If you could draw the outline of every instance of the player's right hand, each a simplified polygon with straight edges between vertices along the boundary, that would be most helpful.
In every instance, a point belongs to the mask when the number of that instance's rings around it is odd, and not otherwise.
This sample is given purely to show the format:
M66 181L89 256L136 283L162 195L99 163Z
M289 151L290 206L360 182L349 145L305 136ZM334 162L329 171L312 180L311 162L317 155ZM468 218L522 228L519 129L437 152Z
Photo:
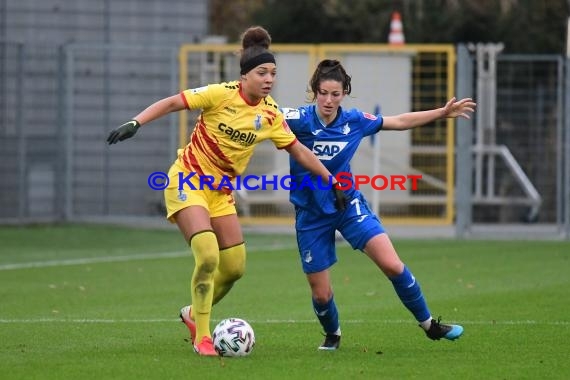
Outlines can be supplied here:
M134 136L138 129L141 125L138 121L133 119L123 124L119 127L113 130L109 135L106 140L109 145L114 144L118 142Z
M348 202L348 200L343 190L341 190L338 183L335 183L332 187L333 192L335 199L335 205L338 211L344 211Z

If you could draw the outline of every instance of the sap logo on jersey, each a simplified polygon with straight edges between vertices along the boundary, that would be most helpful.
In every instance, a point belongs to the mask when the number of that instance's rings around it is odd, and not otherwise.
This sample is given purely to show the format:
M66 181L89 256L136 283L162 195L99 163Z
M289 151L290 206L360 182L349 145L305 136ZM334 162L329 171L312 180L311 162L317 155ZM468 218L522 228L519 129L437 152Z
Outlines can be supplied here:
M323 141L315 141L313 148L313 153L322 160L331 160L343 150L347 144L347 142Z

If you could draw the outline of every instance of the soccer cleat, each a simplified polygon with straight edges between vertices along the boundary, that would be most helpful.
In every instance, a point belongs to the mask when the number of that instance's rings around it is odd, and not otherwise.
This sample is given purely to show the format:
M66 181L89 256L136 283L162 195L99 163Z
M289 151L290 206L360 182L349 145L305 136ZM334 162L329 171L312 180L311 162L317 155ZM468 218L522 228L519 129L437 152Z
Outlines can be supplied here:
M218 354L215 349L211 338L206 336L204 336L200 342L199 344L193 344L194 350L197 353L201 356L218 356Z
M459 338L463 332L463 327L459 325L449 325L440 323L442 317L439 317L438 320L432 319L430 327L426 332L427 337L433 340L439 340L443 338L450 340L454 340Z
M328 333L325 335L325 339L324 341L318 349L321 350L333 351L338 349L340 345L341 336L334 334Z
M188 328L190 332L191 340L192 344L194 344L196 337L196 326L195 322L191 317L191 306L184 306L180 311L180 317L182 321Z

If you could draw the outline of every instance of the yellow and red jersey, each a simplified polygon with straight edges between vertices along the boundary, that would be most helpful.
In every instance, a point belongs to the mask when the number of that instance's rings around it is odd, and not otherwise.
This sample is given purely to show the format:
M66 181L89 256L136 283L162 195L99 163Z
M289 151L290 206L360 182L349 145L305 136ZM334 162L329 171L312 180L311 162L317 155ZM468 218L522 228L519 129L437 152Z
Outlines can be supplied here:
M196 123L195 128L190 137L190 141L183 150L179 150L177 162L191 172L198 174L214 176L216 185L224 177L232 179L244 172L254 151L255 146L265 140L270 139L278 149L283 149L292 144L296 141L295 135L289 129L275 101L268 95L257 104L250 104L243 98L239 81L215 84L186 90L180 93L188 109L202 109Z

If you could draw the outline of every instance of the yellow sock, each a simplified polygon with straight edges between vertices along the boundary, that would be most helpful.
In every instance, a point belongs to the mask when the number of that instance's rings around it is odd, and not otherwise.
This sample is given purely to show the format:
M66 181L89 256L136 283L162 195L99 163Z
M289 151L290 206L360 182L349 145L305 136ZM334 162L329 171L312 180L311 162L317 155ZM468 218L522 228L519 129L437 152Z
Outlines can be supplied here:
M214 274L219 262L219 249L216 236L212 231L202 231L192 236L190 240L190 244L195 260L195 266L191 283L192 309L193 318L196 323L196 341L200 342L203 336L211 337L210 328L210 321L214 288Z
M240 244L220 250L218 269L215 271L214 282L214 287L213 304L218 303L230 290L236 281L241 278L245 270L246 255L245 244L240 242Z

